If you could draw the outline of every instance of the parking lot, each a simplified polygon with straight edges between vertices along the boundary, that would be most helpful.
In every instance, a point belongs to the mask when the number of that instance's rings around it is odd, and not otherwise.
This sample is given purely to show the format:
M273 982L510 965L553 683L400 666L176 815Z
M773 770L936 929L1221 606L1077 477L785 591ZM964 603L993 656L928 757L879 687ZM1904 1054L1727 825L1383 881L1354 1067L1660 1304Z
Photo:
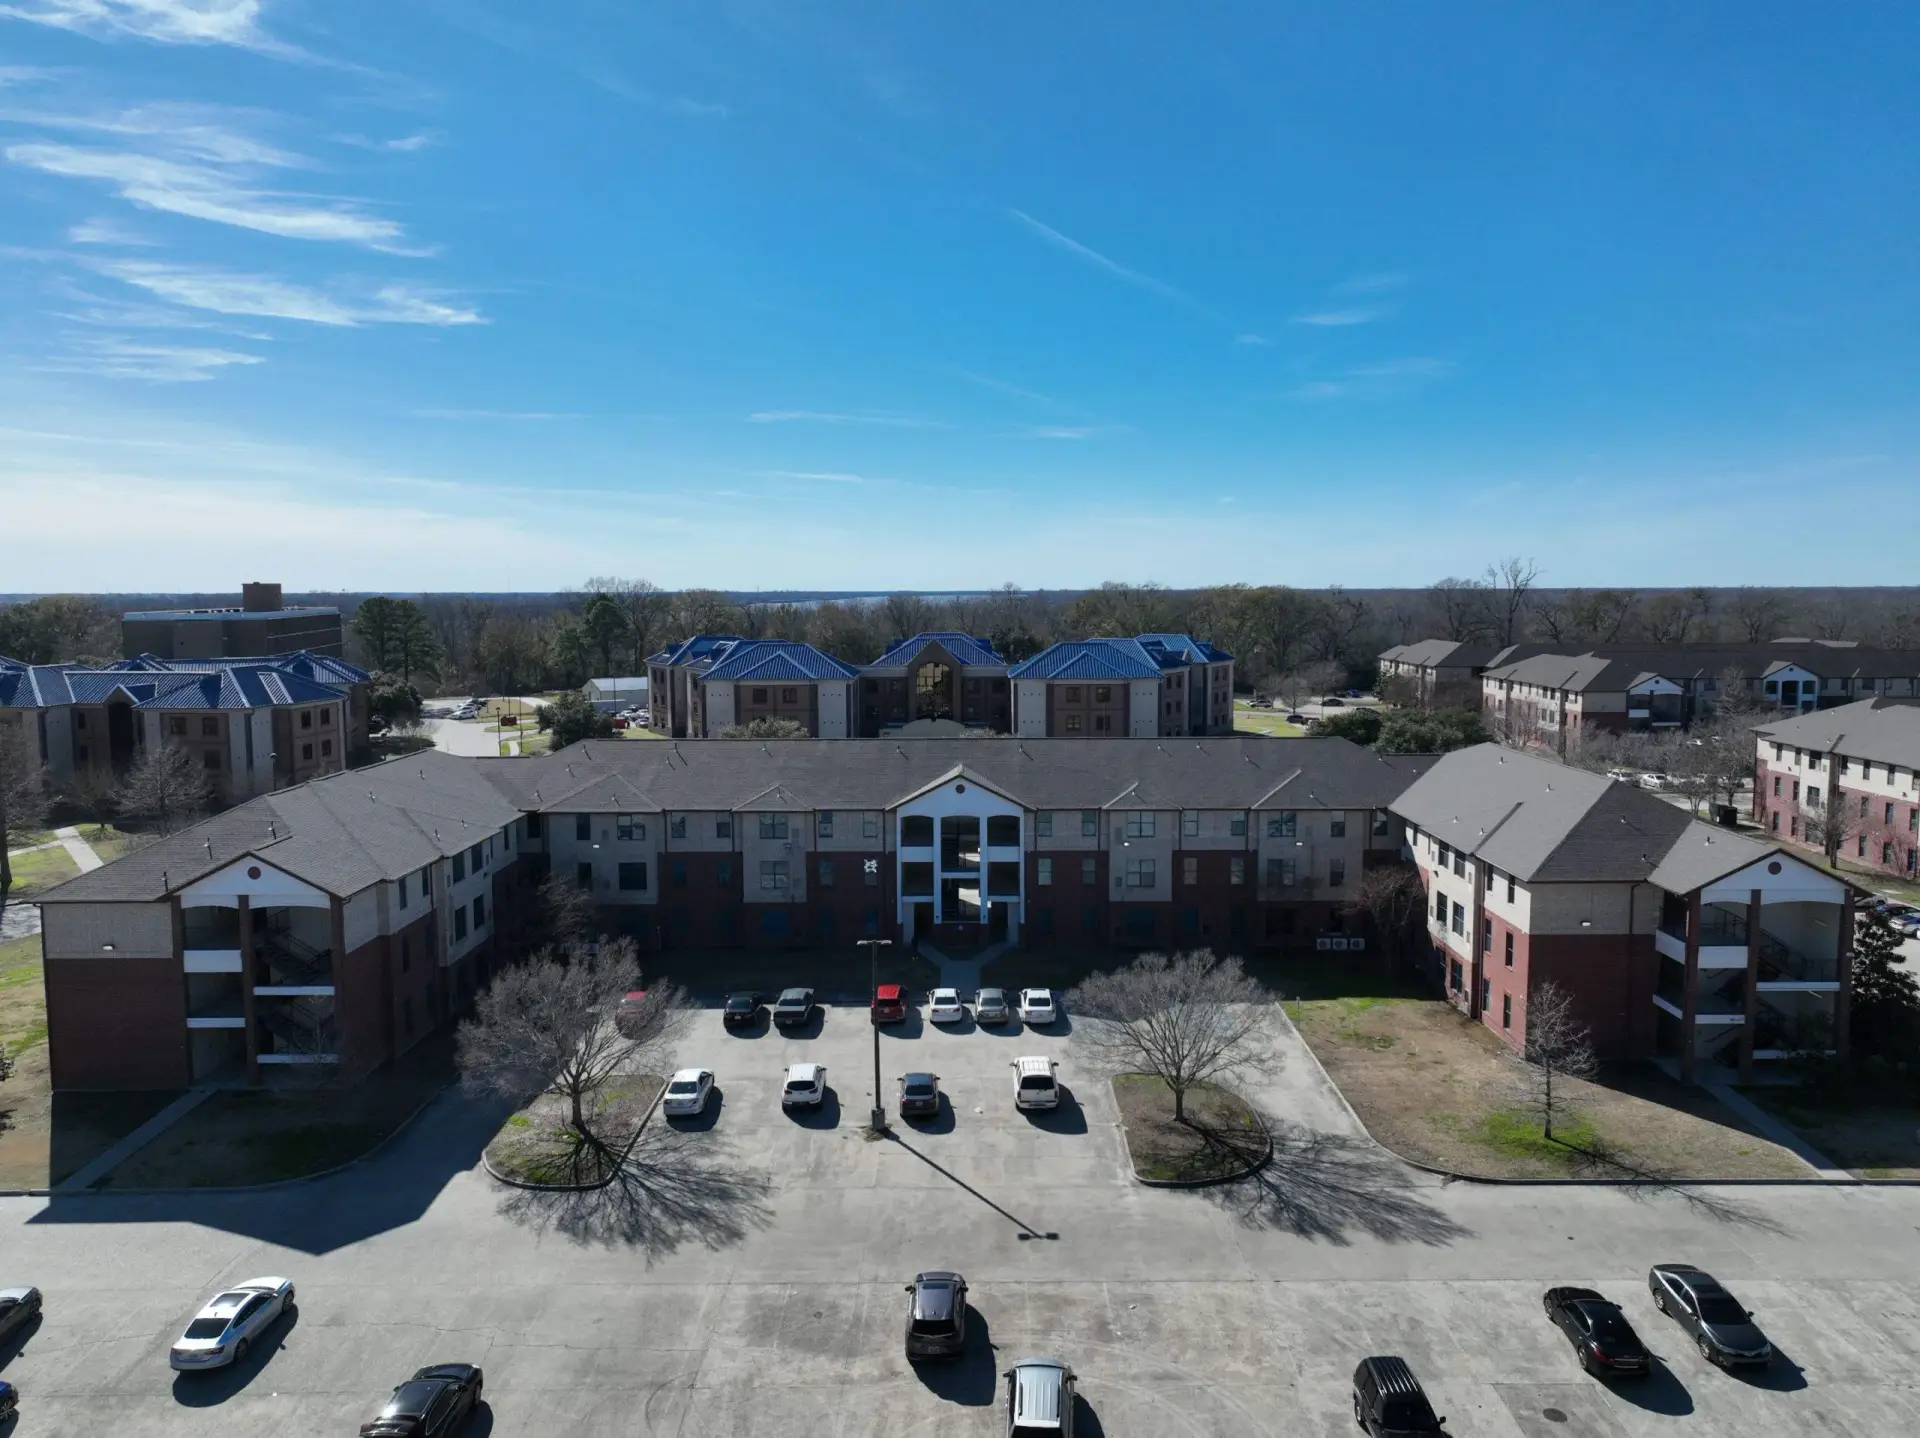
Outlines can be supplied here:
M1143 1189L1129 1181L1106 1085L1075 1070L1070 1031L933 1030L916 1020L882 1034L883 1091L907 1068L937 1071L949 1101L938 1118L875 1142L861 1133L871 1095L871 1035L863 1009L834 1007L801 1035L725 1032L707 1009L675 1061L714 1069L720 1096L703 1119L657 1126L636 1157L636 1182L579 1200L505 1192L471 1166L500 1115L452 1093L401 1143L340 1178L259 1195L0 1200L0 1283L38 1282L49 1305L40 1329L0 1349L0 1373L24 1391L21 1433L340 1434L365 1417L390 1385L427 1362L473 1361L486 1367L488 1404L471 1433L977 1435L1001 1432L996 1375L1022 1355L1058 1355L1080 1373L1080 1434L1348 1434L1347 1375L1364 1352L1403 1353L1459 1435L1827 1434L1920 1431L1920 1304L1908 1279L1920 1254L1915 1191L1735 1187L1698 1195L1452 1185L1410 1172L1366 1145L1303 1052L1289 1042L1283 1067L1256 1097L1284 1122L1276 1164L1257 1182L1198 1194ZM1713 1269L1757 1313L1784 1356L1764 1376L1713 1371L1647 1301L1646 1266L1679 1258ZM297 1280L300 1309L237 1372L174 1378L164 1351L194 1307L221 1284L268 1272ZM1664 1365L1647 1385L1609 1387L1582 1375L1538 1303L1549 1283L1589 1283L1621 1302ZM933 1266L965 1272L980 1321L967 1359L914 1371L901 1354L907 1279ZM1052 1053L1074 1101L1050 1117L1012 1109L1011 1058ZM824 1062L836 1101L819 1115L786 1116L777 1099L787 1063Z

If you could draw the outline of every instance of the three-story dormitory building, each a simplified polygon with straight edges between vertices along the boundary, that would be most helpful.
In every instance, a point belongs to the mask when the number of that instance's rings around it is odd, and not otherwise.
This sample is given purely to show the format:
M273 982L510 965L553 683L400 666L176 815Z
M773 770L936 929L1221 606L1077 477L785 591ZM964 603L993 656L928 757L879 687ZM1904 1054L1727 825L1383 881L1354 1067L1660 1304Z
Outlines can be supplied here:
M221 1073L303 1064L359 1074L397 1055L454 1013L516 943L533 884L551 871L591 891L609 925L651 948L836 947L869 936L961 946L1004 941L1280 949L1357 927L1344 908L1368 866L1398 859L1403 840L1387 806L1432 760L1380 757L1342 741L1238 737L1130 740L935 740L583 743L546 757L495 760L422 753L260 797L63 885L41 897L53 1081L60 1088L178 1087Z
M1230 734L1232 730L1233 656L1183 633L1061 642L1020 664L1010 664L984 638L956 632L935 632L900 640L870 664L852 667L806 643L722 635L697 635L653 656L649 662L650 728L676 738L718 737L730 727L759 718L790 719L815 738L871 738L964 729L1039 738L1142 738Z

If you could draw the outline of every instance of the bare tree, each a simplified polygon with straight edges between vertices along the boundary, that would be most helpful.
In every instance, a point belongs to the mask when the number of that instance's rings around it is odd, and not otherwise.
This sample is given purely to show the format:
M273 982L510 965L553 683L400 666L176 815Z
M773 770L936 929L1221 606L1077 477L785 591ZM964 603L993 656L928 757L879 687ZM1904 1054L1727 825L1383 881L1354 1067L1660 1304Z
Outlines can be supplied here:
M1523 629L1533 587L1540 571L1534 561L1515 556L1487 566L1482 583L1484 604L1495 640L1503 646L1512 645Z
M1275 693L1284 700L1290 710L1297 710L1307 699L1326 694L1345 673L1339 665L1328 663L1314 663L1301 666L1278 675L1275 684Z
M1541 1122L1544 1138L1552 1139L1555 1116L1566 1113L1565 1081L1590 1079L1597 1072L1598 1064L1587 1025L1577 1017L1573 996L1551 980L1535 986L1527 997L1519 1098L1523 1109Z
M1836 866L1843 850L1867 829L1868 817L1860 812L1860 804L1868 801L1851 799L1835 785L1823 791L1821 800L1804 805L1802 836L1805 842L1819 848L1829 866ZM1829 755L1828 766L1830 775L1834 764Z
M12 868L7 855L11 835L42 822L49 801L45 770L21 736L10 730L0 730L0 910L4 907L13 882Z
M181 747L163 742L144 751L129 770L118 791L118 807L122 813L147 821L159 834L170 834L206 811L213 792L205 771L195 763L193 754Z
M1635 600L1632 593L1609 589L1593 591L1573 589L1538 606L1534 613L1534 623L1545 638L1555 643L1573 645L1610 644L1616 641L1634 612Z
M536 930L541 944L565 946L586 942L601 931L598 910L590 890L569 875L550 873L539 885L536 898Z
M1427 587L1444 629L1441 637L1458 642L1470 642L1487 637L1487 618L1485 605L1485 584L1477 580L1447 577Z
M1705 628L1711 610L1712 592L1699 586L1685 590L1665 592L1655 596L1642 611L1641 622L1646 638L1658 644L1684 643L1695 637L1695 630Z
M1775 637L1786 616L1786 604L1778 592L1744 587L1734 595L1728 612L1741 635L1749 643L1764 642Z
M503 970L477 999L473 1016L461 1023L456 1036L458 1066L463 1084L475 1092L492 1092L519 1102L531 1093L550 1093L566 1101L572 1132L591 1140L588 1101L614 1076L666 1052L685 1028L692 1014L683 989L669 982L656 982L639 1001L622 1005L622 998L639 990L642 977L633 940L622 937L594 946L578 944L540 950L526 963Z
M1364 869L1342 909L1346 914L1367 919L1377 937L1392 955L1399 957L1411 935L1419 931L1426 906L1426 895L1414 864L1397 863Z
M1064 996L1077 1021L1073 1042L1093 1066L1109 1072L1142 1072L1161 1078L1173 1094L1175 1122L1184 1122L1184 1099L1195 1086L1271 1070L1279 1062L1275 1039L1275 1007L1266 991L1243 972L1238 958L1219 959L1205 949L1168 956L1150 952L1118 970L1091 975Z
M1340 585L1329 586L1312 625L1312 640L1318 660L1335 664L1347 656L1355 635L1368 624L1372 614L1371 605L1365 598L1347 593Z

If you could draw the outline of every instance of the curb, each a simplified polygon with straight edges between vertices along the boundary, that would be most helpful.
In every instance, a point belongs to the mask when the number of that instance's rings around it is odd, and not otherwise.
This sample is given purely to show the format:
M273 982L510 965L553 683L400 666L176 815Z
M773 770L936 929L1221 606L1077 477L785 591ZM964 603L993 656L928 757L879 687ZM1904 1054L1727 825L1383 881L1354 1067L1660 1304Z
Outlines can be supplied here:
M62 1192L56 1195L65 1198L86 1197L219 1195L252 1194L284 1190L334 1177L372 1159L397 1140L416 1122L422 1113L456 1085L450 1081L427 1097L383 1139L365 1152L347 1161L316 1173L251 1185L180 1187L130 1187L106 1189L94 1188ZM33 1190L35 1194L50 1194L51 1190Z
M1463 1173L1407 1157L1374 1136L1281 1005L1280 1014L1312 1062L1325 1086L1333 1093L1358 1130L1374 1146L1400 1163L1448 1181L1499 1187L1659 1188L1740 1187L1834 1187L1887 1188L1920 1187L1920 1179L1803 1178L1787 1179L1712 1179L1690 1178L1666 1179L1588 1179L1537 1177L1500 1177Z
M582 1185L567 1184L555 1185L534 1183L511 1178L501 1173L492 1165L483 1147L480 1164L488 1176L501 1185L523 1191L549 1193L584 1193L597 1191L611 1184L617 1173L617 1169L599 1182ZM662 1081L656 1094L621 1153L623 1163L645 1130L663 1098L668 1084Z
M1152 1179L1140 1175L1132 1155L1124 1119L1117 1124L1127 1162L1128 1174L1132 1181L1144 1187L1175 1190L1196 1190L1240 1181L1262 1171L1272 1159L1274 1147L1271 1127L1266 1129L1267 1140L1265 1153L1256 1161L1236 1172L1199 1179Z

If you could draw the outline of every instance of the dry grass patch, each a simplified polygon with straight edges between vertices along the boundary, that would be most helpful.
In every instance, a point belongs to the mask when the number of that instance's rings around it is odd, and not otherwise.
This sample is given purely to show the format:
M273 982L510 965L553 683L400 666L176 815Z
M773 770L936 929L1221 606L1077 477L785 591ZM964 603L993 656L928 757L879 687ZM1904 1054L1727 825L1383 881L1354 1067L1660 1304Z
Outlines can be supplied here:
M1498 1038L1439 998L1392 994L1298 999L1285 1006L1303 1036L1377 1141L1407 1158L1478 1177L1647 1177L1656 1179L1807 1178L1811 1171L1792 1154L1756 1133L1703 1089L1676 1083L1650 1064L1610 1065L1594 1083L1567 1082L1568 1111L1555 1121L1556 1140L1545 1140L1535 1122L1518 1111L1514 1059Z
M1270 1135L1264 1121L1239 1096L1215 1085L1199 1085L1187 1091L1184 1120L1174 1118L1173 1093L1160 1077L1144 1074L1123 1074L1111 1080L1136 1175L1145 1179L1176 1182L1202 1182L1235 1177L1264 1161L1271 1149Z
M527 1183L589 1187L607 1182L616 1172L665 1082L659 1075L626 1075L610 1083L596 1096L589 1120L590 1135L579 1134L568 1125L569 1109L567 1099L546 1093L510 1116L485 1150L488 1163L501 1175Z

